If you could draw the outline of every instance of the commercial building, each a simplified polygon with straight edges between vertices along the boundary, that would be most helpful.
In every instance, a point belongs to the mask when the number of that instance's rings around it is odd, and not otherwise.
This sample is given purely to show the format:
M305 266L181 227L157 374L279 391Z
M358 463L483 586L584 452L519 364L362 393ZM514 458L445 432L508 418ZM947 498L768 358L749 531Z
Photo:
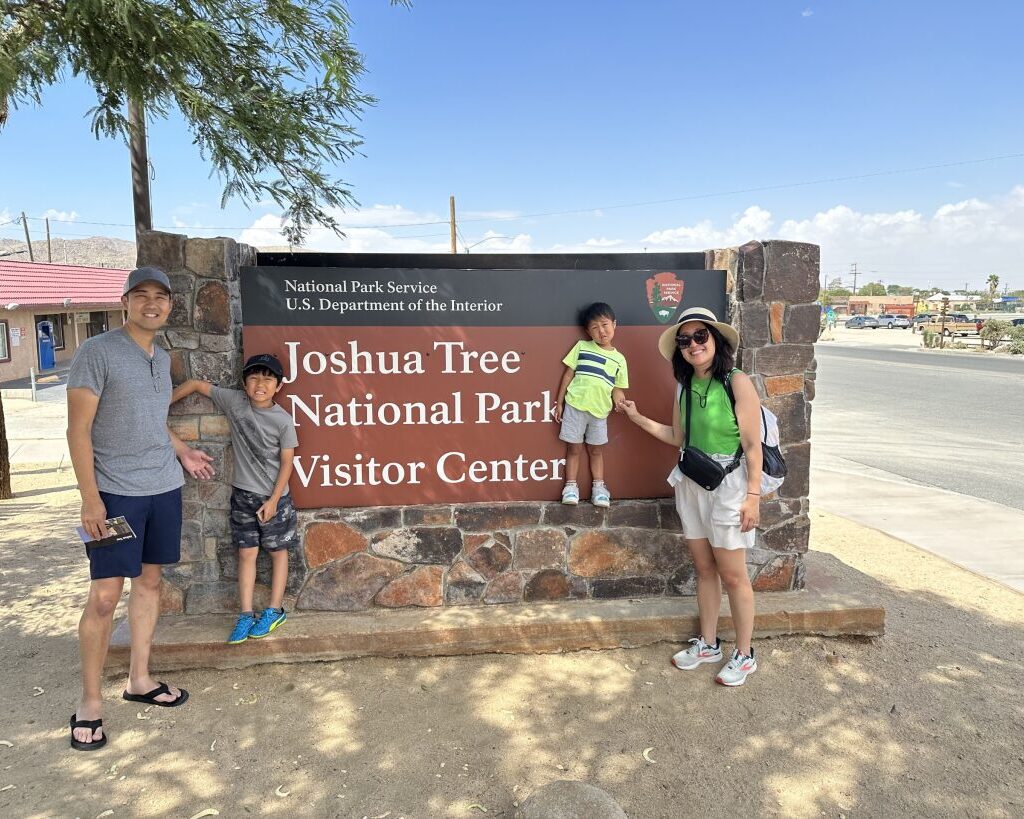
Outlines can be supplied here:
M121 303L121 292L128 270L16 261L0 261L0 383L29 376L32 367L40 376L70 361L76 349L85 339L123 324L124 316Z

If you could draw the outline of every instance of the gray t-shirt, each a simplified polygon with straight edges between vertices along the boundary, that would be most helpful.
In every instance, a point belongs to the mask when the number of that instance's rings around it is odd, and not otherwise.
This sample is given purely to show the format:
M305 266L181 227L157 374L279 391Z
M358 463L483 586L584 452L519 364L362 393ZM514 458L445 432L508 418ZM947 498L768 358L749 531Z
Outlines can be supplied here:
M253 407L245 391L222 388L214 385L211 395L213 402L226 416L230 426L233 449L234 473L232 484L236 488L266 496L271 494L280 469L282 449L295 448L298 442L294 423L288 412L276 405L263 409Z
M154 354L151 358L123 329L118 328L86 340L75 353L68 377L68 388L86 388L100 398L91 433L97 486L101 491L126 496L148 496L170 491L184 485L183 471L175 455L167 427L167 419L172 390L169 355L160 347L154 344Z

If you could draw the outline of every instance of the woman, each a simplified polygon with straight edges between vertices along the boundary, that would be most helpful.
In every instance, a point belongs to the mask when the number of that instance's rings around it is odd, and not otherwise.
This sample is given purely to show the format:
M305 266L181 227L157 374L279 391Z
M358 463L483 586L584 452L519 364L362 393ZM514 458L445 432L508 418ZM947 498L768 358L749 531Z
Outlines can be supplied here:
M692 646L675 654L671 661L678 669L691 670L702 664L720 661L723 657L717 631L723 585L728 593L737 642L732 656L718 674L715 681L728 686L739 686L757 667L751 642L754 612L753 593L746 567L746 549L752 547L759 518L762 466L760 400L749 377L733 367L740 336L732 326L718 321L713 311L694 307L686 310L678 323L664 332L659 341L659 351L671 364L678 385L670 427L640 415L633 401L620 401L619 407L634 423L660 440L679 448L685 443L706 452L727 469L742 446L743 458L714 490L708 491L675 468L669 479L675 490L676 504L696 572L700 634L689 641ZM690 390L690 429L684 434L685 390ZM724 384L727 376L735 399L734 411Z

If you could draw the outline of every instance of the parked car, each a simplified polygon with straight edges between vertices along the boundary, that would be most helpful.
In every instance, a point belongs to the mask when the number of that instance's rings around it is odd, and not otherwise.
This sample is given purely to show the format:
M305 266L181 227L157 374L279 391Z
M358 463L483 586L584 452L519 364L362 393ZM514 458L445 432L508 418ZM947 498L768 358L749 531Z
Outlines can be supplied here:
M868 328L877 329L879 325L878 320L871 316L855 316L845 321L845 328L858 329Z
M890 329L897 328L901 328L905 329L910 327L910 321L908 317L904 315L884 314L878 316L877 320L880 327L884 327Z
M912 320L912 325L916 327L916 326L926 322L928 322L938 315L934 313L919 313L914 316Z
M1024 325L1024 318L1015 318L1010 321L1012 326L1020 326Z

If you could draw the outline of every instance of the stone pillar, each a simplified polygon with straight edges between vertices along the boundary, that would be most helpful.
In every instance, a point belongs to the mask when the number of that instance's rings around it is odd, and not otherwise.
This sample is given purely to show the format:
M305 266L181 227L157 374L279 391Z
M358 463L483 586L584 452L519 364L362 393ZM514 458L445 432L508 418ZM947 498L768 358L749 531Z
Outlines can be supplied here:
M765 406L778 416L782 448L789 472L780 490L762 499L761 520L755 547L748 554L748 566L756 591L779 591L803 588L803 555L808 547L810 528L808 513L811 402L813 398L816 363L813 346L819 333L820 308L816 303L819 287L820 249L817 245L774 240L749 242L738 248L706 251L708 269L726 269L729 295L729 322L739 331L741 340L737 365L750 375Z
M241 366L241 309L239 289L239 266L255 264L255 249L224 238L196 239L152 230L141 235L138 247L138 265L153 265L167 272L173 289L173 309L159 340L171 354L172 380L176 385L189 378L203 379L222 386L239 387ZM216 478L202 483L187 476L183 492L182 562L166 570L161 610L169 613L235 610L235 589L229 578L236 576L228 525L232 473L229 432L226 420L206 397L196 394L170 408L170 426L181 439L213 456Z

